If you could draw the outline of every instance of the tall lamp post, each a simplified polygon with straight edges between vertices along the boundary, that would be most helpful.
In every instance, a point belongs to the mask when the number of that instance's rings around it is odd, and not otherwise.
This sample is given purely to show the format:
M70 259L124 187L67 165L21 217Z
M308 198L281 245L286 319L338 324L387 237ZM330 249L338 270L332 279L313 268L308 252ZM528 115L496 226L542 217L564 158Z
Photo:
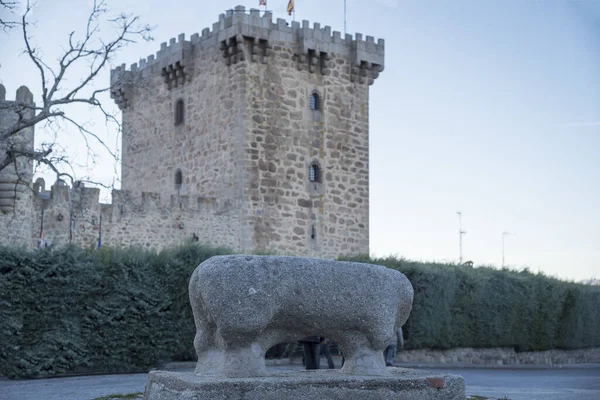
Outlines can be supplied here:
M502 233L502 266L504 269L505 265L505 236L510 235L510 233L506 231L505 231L503 232Z
M467 232L462 230L462 213L460 210L457 214L459 218L459 264L463 265L462 264L463 257L462 252L462 236Z

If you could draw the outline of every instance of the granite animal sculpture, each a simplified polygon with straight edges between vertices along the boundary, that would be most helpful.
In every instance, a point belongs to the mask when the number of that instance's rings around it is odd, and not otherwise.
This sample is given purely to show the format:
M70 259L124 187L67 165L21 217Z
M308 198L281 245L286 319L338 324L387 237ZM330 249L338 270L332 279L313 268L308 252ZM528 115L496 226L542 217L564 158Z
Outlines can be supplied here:
M346 361L340 373L356 375L387 375L383 352L396 330L406 322L412 307L413 291L410 281L401 273L378 265L307 258L233 255L213 257L200 264L193 273L189 285L189 294L197 331L194 344L198 357L196 373L228 377L252 377L266 374L264 359L265 351L275 344L294 341L313 334L326 337L337 343L345 355Z

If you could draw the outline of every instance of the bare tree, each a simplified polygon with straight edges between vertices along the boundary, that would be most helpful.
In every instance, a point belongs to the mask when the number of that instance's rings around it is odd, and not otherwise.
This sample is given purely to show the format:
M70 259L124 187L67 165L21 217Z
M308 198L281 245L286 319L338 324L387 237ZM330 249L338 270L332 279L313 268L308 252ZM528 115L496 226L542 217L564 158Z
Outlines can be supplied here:
M0 0L0 29L7 30L17 26L18 22L11 18L14 16L14 12L18 6L18 1ZM9 16L3 16L3 13L5 13Z
M100 97L111 90L110 83L96 90L95 80L101 72L107 68L112 58L118 51L138 39L150 40L151 28L140 24L138 17L126 14L110 17L104 0L95 0L83 33L78 35L74 30L68 36L67 43L56 65L52 66L44 60L41 50L34 46L29 30L31 24L28 19L32 7L28 4L19 22L13 24L8 21L1 21L2 26L10 28L18 25L21 29L26 55L34 65L40 76L41 86L41 103L37 104L27 101L4 102L0 107L0 112L10 111L17 117L0 127L0 149L6 154L0 154L0 173L9 166L16 168L18 159L25 159L48 167L55 172L58 178L66 177L73 181L73 174L66 172L58 166L69 162L64 156L54 154L57 142L45 143L39 149L30 149L21 145L19 140L14 140L20 132L42 123L51 128L58 129L70 124L84 138L88 148L88 152L92 151L89 141L94 141L104 148L116 159L115 154L97 134L90 129L85 121L79 120L71 110L78 105L87 105L101 112L107 123L112 123L120 132L121 126L115 115L103 105ZM101 23L109 23L114 29L113 37L107 40L99 35ZM15 12L16 1L0 0L0 6ZM75 72L83 63L88 71L84 77L75 76Z

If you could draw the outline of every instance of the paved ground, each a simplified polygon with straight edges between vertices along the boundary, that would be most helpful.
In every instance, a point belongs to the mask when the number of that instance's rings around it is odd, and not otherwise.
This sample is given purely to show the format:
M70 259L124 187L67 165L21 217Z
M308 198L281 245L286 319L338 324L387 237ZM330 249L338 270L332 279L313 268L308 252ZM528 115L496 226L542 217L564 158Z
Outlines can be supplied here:
M133 374L129 375L102 375L79 377L11 381L0 377L0 400L89 400L112 394L126 394L144 391L147 374Z
M465 380L468 395L476 395L494 398L500 398L505 397L512 400L600 400L600 366L593 368L539 369L526 368L512 369L508 368L496 369L485 369L465 368L461 369L433 368L426 368L432 371L449 372L463 376Z
M572 366L561 369L521 368L479 368L460 366L444 368L430 366L422 369L462 375L465 379L468 395L477 395L497 399L505 396L511 400L600 400L600 365L595 366ZM13 381L0 377L0 400L89 400L112 394L126 394L144 391L147 374L132 374L130 375L103 375L79 377ZM292 365L285 364L278 366L272 366L268 368L303 368L297 364Z

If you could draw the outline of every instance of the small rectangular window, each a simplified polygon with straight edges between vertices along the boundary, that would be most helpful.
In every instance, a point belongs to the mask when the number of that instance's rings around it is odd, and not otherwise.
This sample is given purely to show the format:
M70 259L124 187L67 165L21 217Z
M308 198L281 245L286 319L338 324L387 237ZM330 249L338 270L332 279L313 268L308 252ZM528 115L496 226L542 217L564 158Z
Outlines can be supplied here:
M313 110L319 110L320 108L320 101L319 94L315 92L310 96L310 109Z
M309 180L310 182L319 183L321 182L320 169L318 164L312 164L309 169Z
M184 103L182 99L181 99L176 102L175 111L175 124L176 126L182 124L184 121Z

